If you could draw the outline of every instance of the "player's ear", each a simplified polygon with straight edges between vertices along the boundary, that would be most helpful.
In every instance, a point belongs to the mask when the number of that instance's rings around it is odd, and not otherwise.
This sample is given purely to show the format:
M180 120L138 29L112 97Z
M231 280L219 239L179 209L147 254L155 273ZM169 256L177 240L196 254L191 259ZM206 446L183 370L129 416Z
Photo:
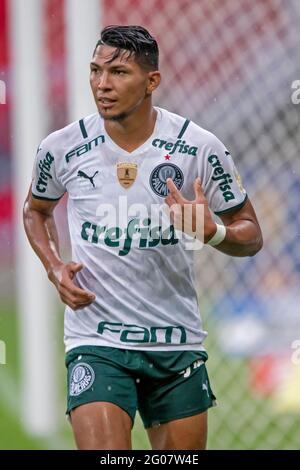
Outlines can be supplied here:
M148 73L148 77L147 94L150 94L154 92L158 87L161 81L161 74L158 70L156 71L152 71Z

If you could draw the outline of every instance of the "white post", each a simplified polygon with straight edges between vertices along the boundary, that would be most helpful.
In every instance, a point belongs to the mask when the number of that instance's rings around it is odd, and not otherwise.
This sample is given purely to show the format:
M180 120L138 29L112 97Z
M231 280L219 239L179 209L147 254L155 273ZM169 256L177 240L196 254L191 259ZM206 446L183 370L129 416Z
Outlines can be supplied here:
M16 268L17 301L19 316L21 376L21 392L20 415L27 431L39 435L47 435L55 430L56 426L55 373L54 375L55 361L54 337L52 325L55 314L54 296L45 272L40 262L33 252L25 237L21 215L23 203L30 184L32 167L38 144L47 133L47 108L44 87L45 82L44 63L45 52L43 42L44 22L42 16L42 2L38 0L10 0L10 38L13 68L12 73L13 110L12 117L12 139L14 163L13 188L15 200ZM7 344L7 349L15 346Z
M69 120L74 121L92 113L96 112L96 108L89 85L89 66L94 48L100 35L100 14L101 6L99 0L66 0L66 16L67 48L68 100Z

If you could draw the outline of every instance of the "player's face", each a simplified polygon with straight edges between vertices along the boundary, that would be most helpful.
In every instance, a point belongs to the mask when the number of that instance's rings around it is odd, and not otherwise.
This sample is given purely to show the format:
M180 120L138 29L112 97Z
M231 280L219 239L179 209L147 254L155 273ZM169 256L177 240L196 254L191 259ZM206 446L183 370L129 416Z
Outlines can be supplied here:
M135 62L134 57L128 57L128 51L124 51L115 59L111 61L116 48L106 45L102 45L97 47L91 63L90 82L94 97L99 113L104 119L113 120L120 120L125 118L133 113L142 106L147 98L156 87L153 82L160 72L149 72L141 68L137 62Z

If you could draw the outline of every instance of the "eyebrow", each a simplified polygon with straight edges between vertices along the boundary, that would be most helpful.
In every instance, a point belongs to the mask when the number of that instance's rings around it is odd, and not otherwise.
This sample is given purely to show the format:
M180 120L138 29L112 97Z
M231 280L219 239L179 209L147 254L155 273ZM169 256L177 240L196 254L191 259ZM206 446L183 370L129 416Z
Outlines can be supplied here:
M109 69L118 69L124 67L122 68L126 68L126 64L121 64L117 65L110 65ZM97 67L95 68L100 68L102 67L98 64L94 62L90 62L90 66Z

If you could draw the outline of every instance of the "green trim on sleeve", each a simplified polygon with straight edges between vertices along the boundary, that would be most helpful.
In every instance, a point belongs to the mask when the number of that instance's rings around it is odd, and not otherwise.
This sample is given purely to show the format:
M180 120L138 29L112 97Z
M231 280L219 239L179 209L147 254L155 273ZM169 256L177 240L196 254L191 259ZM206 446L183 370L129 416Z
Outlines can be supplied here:
M248 199L247 193L244 200L244 201L238 205L232 207L228 209L222 211L214 212L217 216L225 214L236 211L240 209L244 206Z
M89 137L88 136L84 123L84 120L82 119L80 120L79 121L80 129L83 137L85 138Z
M38 196L36 195L32 192L31 193L33 198L40 200L53 201L58 201L62 198L64 194L58 198L50 198Z
M188 119L186 119L184 124L179 134L178 135L177 139L181 139L183 136L190 122L190 120Z

